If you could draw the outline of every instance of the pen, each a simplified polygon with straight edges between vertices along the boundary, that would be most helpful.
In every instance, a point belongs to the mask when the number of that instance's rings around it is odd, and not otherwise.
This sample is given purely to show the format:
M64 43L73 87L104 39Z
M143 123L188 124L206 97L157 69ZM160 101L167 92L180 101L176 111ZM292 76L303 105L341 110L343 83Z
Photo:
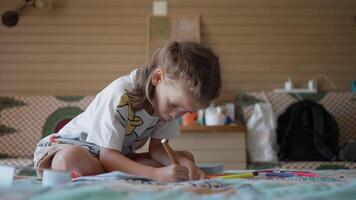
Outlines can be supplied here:
M177 158L176 157L175 153L172 148L168 145L168 141L166 139L162 139L161 142L166 152L172 163L173 164L179 164L179 162Z

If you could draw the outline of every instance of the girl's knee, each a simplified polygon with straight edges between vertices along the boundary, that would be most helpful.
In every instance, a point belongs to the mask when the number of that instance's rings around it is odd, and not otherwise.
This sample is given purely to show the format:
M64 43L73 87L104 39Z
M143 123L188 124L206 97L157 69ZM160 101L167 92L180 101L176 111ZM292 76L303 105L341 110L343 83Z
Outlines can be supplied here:
M72 170L69 168L71 168L77 164L78 164L78 159L83 158L83 156L86 157L88 152L86 152L86 150L79 146L75 145L74 145L63 149L59 150L54 156L52 160L51 168L53 169L66 170Z
M58 152L57 152L53 158L51 168L54 169L58 170L75 171L82 175L90 175L97 174L105 172L104 171L99 161L100 160L95 159L87 150L82 147L77 145L75 145L62 149Z

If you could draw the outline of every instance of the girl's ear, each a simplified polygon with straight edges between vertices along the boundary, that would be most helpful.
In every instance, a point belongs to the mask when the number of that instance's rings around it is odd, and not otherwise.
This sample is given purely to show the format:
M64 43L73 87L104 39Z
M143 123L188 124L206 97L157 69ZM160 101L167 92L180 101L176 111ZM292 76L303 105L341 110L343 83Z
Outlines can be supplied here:
M153 85L156 86L163 80L163 73L162 69L158 68L153 72L152 78L151 80Z

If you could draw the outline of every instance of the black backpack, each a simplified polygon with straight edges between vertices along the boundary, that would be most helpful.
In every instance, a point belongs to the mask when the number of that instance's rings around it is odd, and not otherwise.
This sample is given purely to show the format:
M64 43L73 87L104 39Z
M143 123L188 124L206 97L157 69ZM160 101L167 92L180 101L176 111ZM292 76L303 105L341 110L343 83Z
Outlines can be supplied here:
M285 112L278 117L277 140L279 147L279 151L278 156L279 160L310 161L331 161L336 160L337 156L339 132L337 123L333 116L321 105L311 100L302 100L290 105Z

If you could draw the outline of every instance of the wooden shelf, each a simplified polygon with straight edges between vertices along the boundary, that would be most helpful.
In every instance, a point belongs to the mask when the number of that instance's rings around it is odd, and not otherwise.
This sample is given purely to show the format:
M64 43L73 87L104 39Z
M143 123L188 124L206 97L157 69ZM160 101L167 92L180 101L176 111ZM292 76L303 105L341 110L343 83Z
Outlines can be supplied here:
M246 132L246 128L245 125L230 125L212 126L193 125L190 125L186 126L180 126L180 129L182 133L187 132L219 132L223 133L230 132L239 132L243 133Z

